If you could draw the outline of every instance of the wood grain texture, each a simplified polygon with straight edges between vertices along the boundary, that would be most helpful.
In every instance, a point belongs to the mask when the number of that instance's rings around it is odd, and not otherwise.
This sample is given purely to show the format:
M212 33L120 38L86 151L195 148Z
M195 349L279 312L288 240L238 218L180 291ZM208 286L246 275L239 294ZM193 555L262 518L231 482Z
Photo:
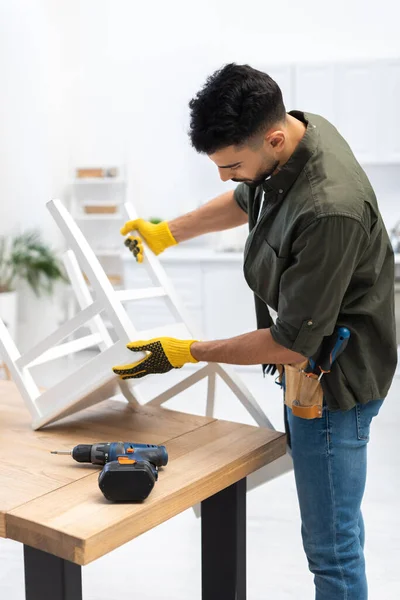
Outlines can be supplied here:
M145 406L135 410L127 405L109 401L88 409L63 421L38 432L30 430L29 416L13 385L9 383L7 388L0 384L0 410L3 418L0 447L7 457L0 467L0 509L4 518L2 535L43 550L82 565L89 563L242 478L285 453L286 445L285 435L272 430ZM142 504L111 504L102 495L97 484L99 468L77 464L68 457L50 455L48 450L69 448L78 443L105 441L121 440L165 444L169 453L169 464L159 473L159 480L148 499ZM26 465L28 456L34 457L30 465ZM10 447L11 443L18 447L17 453Z
M93 443L103 441L118 441L125 436L126 441L161 444L170 439L197 428L213 420L209 418L145 406L136 411L126 402L107 401L66 418L59 422L39 431L33 431L31 427L31 417L13 382L0 381L0 448L2 459L0 466L0 537L7 537L5 519L5 514L18 506L75 481L93 474L94 469L92 465L78 464L69 457L50 455L51 450L67 450L79 443Z

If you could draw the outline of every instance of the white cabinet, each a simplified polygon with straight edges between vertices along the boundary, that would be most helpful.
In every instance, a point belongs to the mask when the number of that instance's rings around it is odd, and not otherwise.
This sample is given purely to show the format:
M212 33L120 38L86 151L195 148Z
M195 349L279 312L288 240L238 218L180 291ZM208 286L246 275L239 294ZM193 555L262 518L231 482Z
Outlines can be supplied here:
M349 144L360 162L366 164L388 164L400 161L400 142L398 134L400 123L398 108L400 104L400 61L388 60L367 63L339 65L337 69L336 84L336 101L338 105L338 128Z
M379 70L380 78L380 86L379 90L380 102L380 112L376 113L376 126L378 130L378 144L380 156L390 162L400 162L400 137L399 133L400 129L400 61L391 60L382 64Z
M378 61L336 64L300 65L295 67L293 92L295 108L319 114L333 123L349 144L361 164L385 164L400 162L400 138L397 134L400 126L400 117L398 109L400 105L400 60L383 60Z
M253 296L244 278L242 270L242 262L225 263L217 261L203 265L204 307L204 329L208 339L224 339L245 333L256 329L255 310Z
M293 79L294 67L290 65L288 66L277 66L265 67L265 72L267 72L276 82L279 86L282 92L285 105L287 111L295 108L294 103L294 94Z
M204 299L203 272L201 263L195 259L189 263L185 262L178 264L165 262L164 266L168 275L171 279L178 294L191 318L191 321L199 331L204 331L204 309L203 311Z
M202 273L198 258L188 262L185 260L181 262L174 257L171 263L168 258L160 257L167 274L171 279L176 290L185 307L191 316L194 323L199 329L203 331ZM168 307L165 299L161 297L126 303L127 312L136 328L140 331L174 323L175 319ZM129 255L123 259L124 269L124 289L137 289L149 287L153 285L145 270ZM179 254L179 250L175 251Z
M170 264L167 260L163 261L167 274L173 282L176 290L184 304L189 309L198 309L202 307L203 297L202 267L200 261L194 260L188 263L184 262L179 264Z
M193 321L203 333L205 339L218 339L230 337L256 329L255 310L253 296L245 281L242 268L243 258L241 253L221 253L199 249L191 251L176 248L160 256L161 262ZM127 311L136 327L140 330L153 328L175 322L163 298L126 303ZM126 289L146 287L152 285L144 269L129 257L124 261L124 280Z
M314 113L323 116L335 125L337 125L338 117L337 105L335 101L335 70L334 65L306 65L297 67L296 66L294 78L294 92L295 96L294 103L294 107L298 110Z
M135 327L139 332L165 325L172 324L175 320L173 316L170 312L164 298L152 298L141 300L128 302L124 303L128 314ZM123 257L123 280L125 289L140 289L153 287L153 284L145 269L135 260L133 256L128 255Z
M379 69L377 63L366 63L364 64L353 64L339 65L337 69L336 90L336 100L338 107L338 127L340 132L349 144L357 158L360 162L369 163L381 160L378 145L378 126L380 127L382 111L386 101L380 96L379 81Z

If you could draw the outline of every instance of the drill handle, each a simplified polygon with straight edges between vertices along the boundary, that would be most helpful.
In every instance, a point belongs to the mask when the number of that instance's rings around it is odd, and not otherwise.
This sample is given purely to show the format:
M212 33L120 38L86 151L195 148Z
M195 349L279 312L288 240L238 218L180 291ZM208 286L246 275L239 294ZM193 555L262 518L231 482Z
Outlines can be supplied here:
M154 447L149 447L145 449L140 448L136 449L131 455L133 459L147 461L154 465L158 467L166 466L168 462L168 454L165 446L158 446Z

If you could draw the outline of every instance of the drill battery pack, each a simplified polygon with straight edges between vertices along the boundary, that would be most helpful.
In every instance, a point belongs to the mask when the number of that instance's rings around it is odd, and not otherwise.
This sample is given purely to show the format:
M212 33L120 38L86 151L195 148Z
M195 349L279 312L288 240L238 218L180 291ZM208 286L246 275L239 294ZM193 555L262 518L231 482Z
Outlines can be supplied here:
M151 492L158 477L158 471L152 464L147 461L137 461L129 459L125 457L118 457L118 460L112 461L106 464L100 473L98 483L102 492L107 499L113 502L139 502L145 500Z

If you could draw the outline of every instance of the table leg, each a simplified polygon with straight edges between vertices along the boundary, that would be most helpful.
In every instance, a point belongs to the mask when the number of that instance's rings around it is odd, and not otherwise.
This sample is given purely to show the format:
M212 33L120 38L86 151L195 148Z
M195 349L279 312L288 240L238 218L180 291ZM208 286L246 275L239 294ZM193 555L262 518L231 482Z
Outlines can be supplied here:
M25 585L26 600L82 600L82 586L81 567L73 563L37 549L24 545Z
M205 500L201 504L202 530L202 600L246 600L246 478L245 478Z

